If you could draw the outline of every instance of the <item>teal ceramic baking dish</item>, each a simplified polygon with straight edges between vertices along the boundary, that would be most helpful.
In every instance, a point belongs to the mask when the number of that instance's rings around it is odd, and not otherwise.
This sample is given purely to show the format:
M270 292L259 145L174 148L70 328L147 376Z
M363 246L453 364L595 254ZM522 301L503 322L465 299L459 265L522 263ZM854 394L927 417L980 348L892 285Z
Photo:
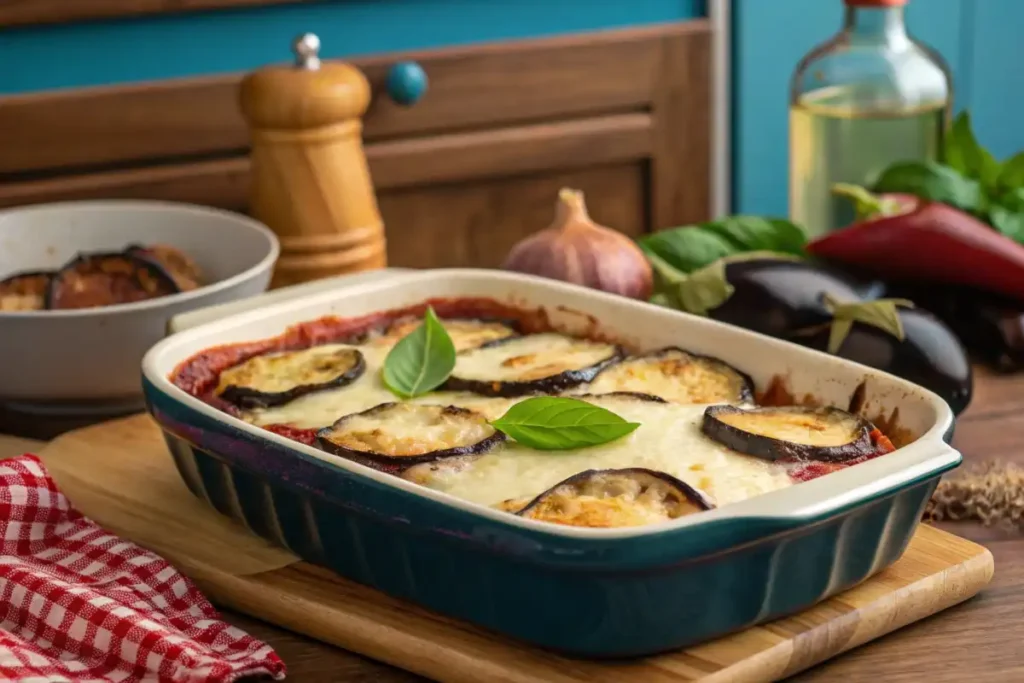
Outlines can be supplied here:
M904 380L837 358L712 321L549 280L495 271L440 270L410 273L307 296L217 320L171 336L152 349L143 362L144 388L149 410L160 425L181 476L194 494L259 534L349 578L442 613L563 654L591 658L635 657L684 647L792 613L846 589L890 565L902 554L941 475L959 464L962 456L947 445L954 421L949 407L937 396ZM811 394L826 403L845 406L859 384L867 386L866 414L898 416L899 428L917 439L893 453L811 481L661 525L623 529L563 527L525 519L465 501L341 459L248 424L219 411L173 385L167 377L179 363L205 348L275 336L291 325L328 315L357 316L447 297L485 297L531 310L543 308L556 328L566 332L591 331L596 320L602 332L641 349L680 345L699 353L712 354L748 372L760 388L781 375L794 395Z

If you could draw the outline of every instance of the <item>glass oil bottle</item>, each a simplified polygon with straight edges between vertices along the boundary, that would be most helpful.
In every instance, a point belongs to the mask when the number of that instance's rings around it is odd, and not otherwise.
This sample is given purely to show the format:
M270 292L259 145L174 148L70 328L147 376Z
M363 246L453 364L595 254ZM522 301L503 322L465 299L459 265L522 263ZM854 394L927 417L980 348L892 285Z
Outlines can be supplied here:
M896 161L936 159L940 153L952 99L952 84L948 68L936 52L909 37L905 20L906 0L845 0L845 20L841 31L802 59L792 79L790 107L790 213L793 221L803 226L812 238L849 224L855 216L849 202L832 194L832 186L838 182L869 186L881 171Z

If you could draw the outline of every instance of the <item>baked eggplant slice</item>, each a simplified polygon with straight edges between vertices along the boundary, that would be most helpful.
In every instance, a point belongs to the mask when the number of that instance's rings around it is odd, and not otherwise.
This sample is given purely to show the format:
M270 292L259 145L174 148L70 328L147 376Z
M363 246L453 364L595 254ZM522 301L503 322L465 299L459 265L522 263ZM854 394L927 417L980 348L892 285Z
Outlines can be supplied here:
M587 470L562 481L538 496L517 513L522 517L564 525L590 527L616 527L639 526L667 521L714 508L713 503L703 494L684 482L668 474L643 468L627 468L610 470Z
M300 350L270 353L253 357L222 372L219 378L218 394L225 400L243 408L266 408L287 403L301 396L318 391L346 386L359 378L365 372L366 364L362 353L355 348L344 346L314 347Z
M462 318L441 319L443 326L451 338L457 352L479 347L491 342L519 335L518 331L506 321ZM393 344L409 334L422 324L422 317L401 319L391 324L380 338L379 342L388 345Z
M624 391L654 395L673 403L691 404L738 403L753 400L753 385L749 377L735 368L716 358L694 354L675 347L668 347L646 354L628 358L601 371L589 385L588 391L595 393L619 392Z
M487 396L511 397L537 393L556 393L589 381L606 366L619 360L625 355L617 345L568 337L557 333L541 333L498 340L459 354L451 376L443 387L449 390L464 390Z
M52 272L27 272L15 274L0 281L0 311L34 311L41 310L45 307L46 295L52 276Z
M325 451L389 471L457 456L478 455L484 453L505 440L505 435L491 426L484 416L471 410L449 405L398 403L384 403L368 410L346 416L317 433L317 445Z
M861 417L836 408L808 408L796 406L745 409L734 406L716 405L705 409L702 426L705 435L734 451L768 460L809 460L838 463L872 454L876 448L871 438L873 425Z
M173 279L181 291L190 291L201 286L203 282L203 274L199 267L192 258L177 248L166 245L156 245L148 246L132 245L126 248L126 253L148 260L163 268L166 273Z
M155 263L125 252L95 254L81 254L60 269L51 279L47 292L46 307L50 309L78 309L129 303L178 293L180 289L172 277L161 267Z
M402 469L400 474L401 478L429 488L438 488L437 483L442 482L446 479L457 475L471 465L478 456L471 454L460 456L446 457L442 459L419 463ZM512 512L518 511L522 506L521 505Z
M601 403L607 403L617 401L625 401L657 403L665 404L670 402L658 396L639 392L625 391L615 391L606 393L594 393L568 394L572 398L587 401Z

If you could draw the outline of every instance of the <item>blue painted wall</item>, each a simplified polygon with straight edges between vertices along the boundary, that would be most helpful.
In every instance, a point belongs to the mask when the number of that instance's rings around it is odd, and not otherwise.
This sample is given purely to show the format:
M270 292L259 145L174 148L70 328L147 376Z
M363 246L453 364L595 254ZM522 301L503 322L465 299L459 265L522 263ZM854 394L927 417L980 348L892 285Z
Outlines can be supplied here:
M830 37L841 26L842 0L733 0L734 43L733 67L734 125L733 136L733 208L735 212L785 215L788 211L788 82L800 58L816 44ZM911 0L908 9L908 23L911 33L940 52L953 71L956 109L970 108L980 140L1000 158L1024 149L1024 126L1018 113L1024 110L1024 46L1019 33L1024 24L1024 0Z
M324 56L337 57L604 29L677 20L705 15L705 0L631 0L627 2L582 0L334 0L326 2L68 25L0 30L0 94L189 76L246 70L290 58L289 43L296 34L310 30L321 36Z

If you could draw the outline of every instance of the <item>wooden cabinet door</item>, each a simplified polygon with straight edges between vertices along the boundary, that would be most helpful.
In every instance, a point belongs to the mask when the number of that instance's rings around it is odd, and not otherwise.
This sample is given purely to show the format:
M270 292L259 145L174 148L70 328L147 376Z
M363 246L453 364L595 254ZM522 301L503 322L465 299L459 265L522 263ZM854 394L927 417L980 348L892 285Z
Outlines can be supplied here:
M387 231L389 263L394 266L421 268L434 267L499 267L512 246L522 238L550 225L553 219L557 191L565 186L584 191L591 216L595 221L635 237L645 231L645 172L641 163L623 163L601 167L428 187L403 189L381 193L379 200Z
M550 224L558 190L567 185L584 191L594 219L631 235L707 219L710 208L710 26L705 20L651 27L355 60L372 84L374 96L364 121L365 150L387 231L391 264L401 266L495 266L517 240ZM0 98L0 130L19 130L0 156L0 206L85 198L147 198L199 203L245 212L249 199L248 133L235 105L238 76ZM385 96L383 82L390 64L409 58L419 62L431 78L427 95L413 107L399 107Z

